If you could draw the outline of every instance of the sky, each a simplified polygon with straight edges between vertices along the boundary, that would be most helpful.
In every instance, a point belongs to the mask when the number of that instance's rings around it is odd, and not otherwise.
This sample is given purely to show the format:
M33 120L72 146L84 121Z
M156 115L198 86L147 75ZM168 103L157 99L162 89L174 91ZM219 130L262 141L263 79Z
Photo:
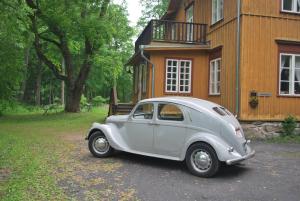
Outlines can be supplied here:
M139 3L139 0L126 0L126 1L128 5L129 20L130 20L132 26L135 26L138 20L141 15L141 7ZM124 1L122 0L112 0L116 3L120 4Z

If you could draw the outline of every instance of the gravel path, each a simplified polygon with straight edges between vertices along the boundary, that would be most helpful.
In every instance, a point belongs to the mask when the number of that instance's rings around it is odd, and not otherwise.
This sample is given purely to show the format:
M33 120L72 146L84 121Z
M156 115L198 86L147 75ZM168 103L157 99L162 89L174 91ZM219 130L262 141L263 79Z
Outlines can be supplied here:
M283 144L283 145L256 142L251 145L257 152L255 157L238 166L224 166L215 178L208 179L200 178L190 175L184 163L165 160L141 156L120 152L109 158L105 159L99 159L92 157L87 148L87 144L80 135L74 135L70 136L64 136L67 145L65 151L60 155L61 159L57 171L57 177L59 184L70 197L76 200L116 200L173 201L196 200L229 201L251 201L249 200L262 201L278 200L287 201L300 201L300 145Z

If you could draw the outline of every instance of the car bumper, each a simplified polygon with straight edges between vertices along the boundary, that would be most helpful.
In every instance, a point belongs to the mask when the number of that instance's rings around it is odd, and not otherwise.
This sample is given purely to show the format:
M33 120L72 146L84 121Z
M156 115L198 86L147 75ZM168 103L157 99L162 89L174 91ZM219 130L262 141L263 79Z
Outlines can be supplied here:
M255 155L255 151L254 150L252 151L248 154L239 158L231 159L226 161L226 164L229 165L235 164L248 159L253 157Z

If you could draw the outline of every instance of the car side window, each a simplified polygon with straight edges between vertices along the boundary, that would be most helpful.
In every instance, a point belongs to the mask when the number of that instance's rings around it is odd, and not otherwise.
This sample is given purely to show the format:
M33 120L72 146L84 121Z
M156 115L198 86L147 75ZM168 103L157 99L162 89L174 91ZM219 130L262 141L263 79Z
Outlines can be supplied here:
M146 104L142 104L137 107L133 115L133 118L136 119L152 119L153 117L154 108L153 104L147 103Z
M162 120L175 121L182 121L184 120L184 116L183 113L179 107L173 104L159 104L158 107L158 119Z

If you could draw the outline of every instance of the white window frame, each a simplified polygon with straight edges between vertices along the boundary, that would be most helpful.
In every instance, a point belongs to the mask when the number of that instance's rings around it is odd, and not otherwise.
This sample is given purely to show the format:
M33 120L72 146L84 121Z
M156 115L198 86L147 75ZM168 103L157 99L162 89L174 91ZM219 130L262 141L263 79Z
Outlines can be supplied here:
M189 94L191 93L192 79L192 60L184 59L166 59L166 64L165 69L166 67L165 83L165 92L168 93L176 93ZM184 75L185 75L188 74L188 78L184 77L185 78L181 78L181 66L182 62L189 63L189 67L185 66L184 67ZM168 74L174 74L175 72L176 74L175 78L168 78ZM181 85L181 81L186 82L187 80L188 84L188 85L185 84ZM168 64L170 60L172 63L172 65L170 67ZM172 69L169 73L168 68L170 68ZM171 80L170 84L168 84L168 80ZM176 64L174 67L173 62L176 62ZM186 71L187 68L189 68L189 72ZM175 85L175 90L172 90L172 89ZM175 67L176 71L174 72L173 70ZM183 90L180 90L181 87L183 87ZM188 87L188 90L185 90L186 87ZM175 84L173 84L173 82L175 79ZM167 88L170 86L170 89Z
M223 19L224 15L224 0L212 0L212 24L214 24ZM215 15L216 13L216 17Z
M282 53L280 53L280 58L279 75L279 95L282 96L291 96L300 97L300 94L295 94L295 81L296 63L296 57L300 57L300 54ZM289 93L287 94L281 92L281 84L282 80L281 78L282 60L282 56L291 56L292 58L291 65L289 71Z
M300 9L298 12L297 9L297 3L299 3L300 5L300 0L292 0L293 2L293 4L292 2L293 6L292 10L285 10L284 7L284 1L286 0L281 0L281 11L291 13L295 13L300 14Z
M221 88L217 86L221 86L221 58L217 58L210 61L210 63L209 86L209 95L219 95L221 94L220 89ZM218 79L218 73L220 73L219 80ZM219 63L219 67L218 65L215 65ZM213 77L213 81L212 79Z

